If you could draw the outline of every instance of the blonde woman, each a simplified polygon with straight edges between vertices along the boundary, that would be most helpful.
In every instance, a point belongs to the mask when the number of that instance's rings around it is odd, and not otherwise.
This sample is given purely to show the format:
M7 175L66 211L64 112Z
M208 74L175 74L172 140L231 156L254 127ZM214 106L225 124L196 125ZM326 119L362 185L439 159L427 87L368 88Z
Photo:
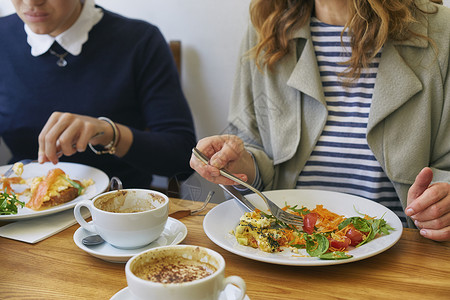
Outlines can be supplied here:
M330 190L358 195L385 205L398 214L405 226L417 226L422 235L433 240L450 240L450 71L449 64L450 42L450 10L429 0L364 0L330 0L278 1L256 0L251 3L251 24L242 44L242 58L239 62L229 116L231 134L203 138L196 146L212 159L210 165L204 167L195 157L191 157L191 165L201 176L215 183L234 184L220 175L217 169L225 167L259 189L277 189L308 188Z

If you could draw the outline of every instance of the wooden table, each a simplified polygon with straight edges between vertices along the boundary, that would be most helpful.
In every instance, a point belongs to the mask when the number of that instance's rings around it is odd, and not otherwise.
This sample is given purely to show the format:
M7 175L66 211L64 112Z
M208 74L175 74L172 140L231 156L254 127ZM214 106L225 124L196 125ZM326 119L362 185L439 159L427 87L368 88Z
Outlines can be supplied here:
M409 229L405 230L400 241L390 249L378 255L361 261L333 266L297 267L277 265L260 262L241 257L226 251L212 243L205 234L202 227L204 215L185 217L180 220L188 227L188 234L183 243L208 247L222 254L226 261L226 275L239 275L246 281L248 289L247 294L250 299L351 299L450 299L450 243L440 243L431 241L421 237L417 230ZM127 285L124 270L124 264L106 262L94 257L78 248L73 241L73 234L79 226L75 225L60 233L33 245L0 237L0 299L108 299ZM171 211L179 210L180 206L172 204ZM173 203L184 203L178 199ZM209 209L215 205L210 204Z

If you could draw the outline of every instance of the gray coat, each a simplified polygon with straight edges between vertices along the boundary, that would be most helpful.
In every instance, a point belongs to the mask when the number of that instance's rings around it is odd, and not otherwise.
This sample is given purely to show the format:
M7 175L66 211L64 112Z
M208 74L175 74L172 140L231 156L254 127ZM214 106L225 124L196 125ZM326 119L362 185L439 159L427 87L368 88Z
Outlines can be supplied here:
M430 166L434 173L434 182L442 181L450 182L450 68L449 64L450 42L450 9L420 0L427 10L439 10L434 14L426 14L424 19L412 26L414 31L432 40L435 46L427 40L414 38L403 42L388 41L384 46L379 67L368 121L367 134L368 144L383 169L392 182L403 206L406 207L407 191L422 168ZM254 155L266 189L290 189L295 187L298 176L309 157L324 127L328 114L309 26L305 26L297 31L290 42L290 52L278 63L272 72L258 70L253 60L245 57L245 53L256 44L256 33L250 26L241 48L242 58L238 66L229 117L231 132L240 136Z

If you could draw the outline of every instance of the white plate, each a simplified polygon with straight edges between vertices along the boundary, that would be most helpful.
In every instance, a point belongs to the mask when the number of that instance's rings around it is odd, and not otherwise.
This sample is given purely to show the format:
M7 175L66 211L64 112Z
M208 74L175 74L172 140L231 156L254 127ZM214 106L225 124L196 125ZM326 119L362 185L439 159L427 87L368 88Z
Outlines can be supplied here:
M327 191L309 190L281 190L264 192L265 195L282 208L285 204L302 206L312 209L318 204L323 204L326 209L346 217L358 216L356 211L367 214L372 217L385 219L390 226L394 228L389 235L381 236L362 246L349 251L353 258L338 260L324 260L314 257L301 257L289 251L285 251L278 253L269 253L250 247L239 245L230 231L235 229L244 210L232 200L221 203L208 212L204 219L203 225L206 235L216 244L226 250L238 255L251 259L264 262L283 265L306 266L329 265L348 263L374 256L392 247L401 237L403 228L400 219L389 209L373 201L347 194ZM260 197L254 194L245 196L256 206L261 209L266 208Z
M61 162L55 165L48 163L41 164L37 163L31 163L24 166L24 170L21 177L26 179L38 176L43 176L47 175L48 171L55 168L60 168L72 179L82 180L83 179L92 179L95 183L88 187L83 195L80 196L69 202L46 209L37 211L24 207L18 209L18 213L14 215L0 215L0 220L14 220L38 217L46 215L52 214L72 208L76 205L77 202L86 199L90 199L103 192L107 189L109 182L108 176L101 170L81 164ZM12 165L0 166L0 174L4 174ZM25 185L11 185L15 190L19 192L25 188ZM26 202L30 201L28 196L19 196L19 200Z
M150 249L171 244L178 244L185 239L187 232L186 226L180 221L173 218L169 217L162 234L159 238L148 245L137 249L123 249L117 248L105 242L99 245L91 246L86 246L82 243L82 239L87 236L94 234L80 227L75 232L73 238L76 245L81 249L96 257L110 262L121 263L125 263L134 255L144 251Z
M229 284L230 285L227 285L224 291L222 291L219 297L219 300L236 300L236 296L237 297L239 292L239 288L233 285ZM133 295L128 287L125 287L114 295L114 296L109 299L111 300L135 300L134 296ZM250 300L247 294L244 298L244 300Z

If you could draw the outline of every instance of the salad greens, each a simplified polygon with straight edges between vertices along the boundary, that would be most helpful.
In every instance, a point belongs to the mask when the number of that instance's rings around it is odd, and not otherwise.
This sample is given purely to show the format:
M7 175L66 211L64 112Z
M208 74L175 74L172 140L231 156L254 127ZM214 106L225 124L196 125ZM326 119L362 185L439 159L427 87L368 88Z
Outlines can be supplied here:
M390 230L394 230L383 218L377 219L365 219L361 217L352 217L347 219L338 225L338 229L340 230L352 223L357 230L364 232L368 232L368 236L360 243L355 247L358 247L374 239L378 233L388 235Z
M251 233L250 237L254 239L256 244L251 247L258 247L258 238L264 248L259 247L264 251L269 252L282 251L281 248L285 246L300 249L304 249L309 256L327 260L339 260L354 257L347 253L348 247L359 247L373 240L379 235L389 235L394 228L387 224L386 220L383 219L384 215L378 219L370 217L355 210L360 216L351 217L347 218L327 210L321 205L317 205L315 209L310 210L305 207L300 207L296 205L292 207L286 204L285 209L303 216L304 224L300 227L288 224L277 219L273 215L260 211L254 211L254 217L250 213L246 213L247 218L265 218L269 219L270 225L255 226L248 222L240 223L240 233L244 232ZM236 235L239 243L248 246L248 238L245 236L245 243L239 242L240 236ZM268 243L271 247L265 247Z
M277 220L276 222L280 227L294 230L306 241L306 245L289 243L289 246L299 249L306 249L307 253L312 257L317 257L321 259L332 260L345 259L354 257L342 251L327 252L330 247L330 242L328 238L331 234L331 232L323 233L315 233L309 234L295 227ZM388 235L394 228L387 224L387 223L383 218L377 219L367 219L357 216L348 218L343 221L338 225L337 230L341 230L351 224L359 231L367 233L366 238L355 246L358 247L369 242L375 238L377 234ZM297 211L303 214L311 212L305 208L298 209L294 206L289 208L290 210ZM266 216L274 218L271 214Z

